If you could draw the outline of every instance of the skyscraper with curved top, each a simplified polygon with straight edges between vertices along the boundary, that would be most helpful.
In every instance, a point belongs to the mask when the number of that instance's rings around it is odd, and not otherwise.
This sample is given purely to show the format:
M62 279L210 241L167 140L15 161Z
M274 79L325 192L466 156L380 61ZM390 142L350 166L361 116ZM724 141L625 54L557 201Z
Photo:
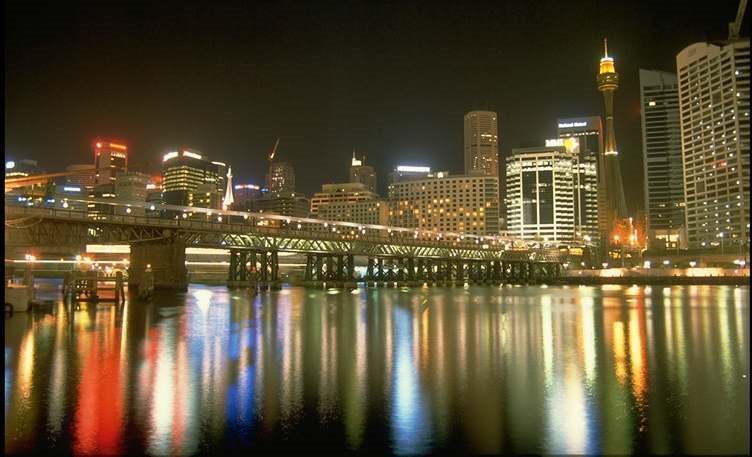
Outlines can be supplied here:
M598 90L602 92L604 100L605 136L603 152L600 162L599 184L601 190L599 194L599 217L601 230L610 241L617 223L627 217L621 173L618 158L618 150L616 146L614 123L614 93L619 85L619 75L615 70L614 59L608 55L606 38L604 40L604 56L600 59L599 70L596 78Z

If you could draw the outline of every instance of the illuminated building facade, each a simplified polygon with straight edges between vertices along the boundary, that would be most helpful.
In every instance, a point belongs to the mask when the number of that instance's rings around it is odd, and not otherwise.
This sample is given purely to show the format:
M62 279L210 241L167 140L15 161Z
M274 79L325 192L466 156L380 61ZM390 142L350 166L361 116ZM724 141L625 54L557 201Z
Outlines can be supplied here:
M126 172L127 168L127 146L123 144L106 141L97 139L93 144L94 154L95 180L94 184L98 185L114 183L117 178L118 173Z
M388 190L390 225L427 230L459 232L480 235L499 235L499 186L497 177L483 176L450 176L445 172L438 172L425 179L411 179L394 182L389 185Z
M288 195L295 192L295 172L293 166L286 162L274 162L270 164L268 173L266 177L267 188L272 195Z
M353 152L353 156L349 172L350 182L353 183L362 183L372 192L377 192L377 179L374 167L365 165L365 156L357 160Z
M575 229L574 238L576 244L598 245L600 241L600 235L605 229L605 221L600 220L599 177L603 132L601 118L596 116L590 117L558 119L557 124L558 137L562 140L561 145L573 154L574 202L574 225ZM558 145L548 141L546 145Z
M111 203L116 203L116 199L115 182L96 185L88 192L89 199L103 200L109 203L87 203L87 211L89 219L98 220L105 216L115 214L115 207Z
M464 116L464 153L465 175L493 176L498 177L499 173L498 123L497 118L497 113L490 111L471 111Z
M717 246L725 240L726 244L749 243L750 154L749 131L750 122L749 107L750 42L748 38L720 44L695 43L682 50L676 57L679 83L679 102L681 129L682 159L684 176L685 220L688 244L692 248Z
M419 179L426 179L432 176L430 167L405 165L399 165L389 175L389 183L393 183Z
M321 191L314 194L311 199L310 217L318 217L319 208L326 205L334 203L348 204L363 201L374 201L378 199L378 195L372 191L363 183L357 182L353 183L324 184Z
M614 116L614 93L619 87L619 77L615 70L614 59L608 56L607 43L604 38L604 57L600 59L599 71L596 77L598 90L602 92L604 101L605 130L603 156L600 163L599 192L599 207L601 224L603 231L600 239L612 241L611 236L621 221L627 218L626 205L623 190L622 179L619 162L619 155L615 139ZM606 247L610 244L606 242L602 245Z
M644 190L648 243L650 248L673 249L686 246L686 236L684 232L684 185L682 163L678 89L678 81L675 74L665 72L640 69L639 73L641 96L641 115L644 181Z
M512 236L527 240L572 244L575 240L575 185L578 163L575 148L562 146L512 149L512 153L506 160L507 233ZM568 138L568 143L574 143L576 138Z
M362 200L349 202L341 201L334 201L320 206L317 217L322 220L341 221L363 224L380 225L389 225L389 205L386 201L378 200Z
M166 153L163 157L162 176L163 198L164 203L172 205L189 206L196 206L197 189L200 184L209 184L213 186L218 194L222 195L225 185L226 166L223 162L210 161L198 151L186 149ZM212 209L221 209L221 198Z

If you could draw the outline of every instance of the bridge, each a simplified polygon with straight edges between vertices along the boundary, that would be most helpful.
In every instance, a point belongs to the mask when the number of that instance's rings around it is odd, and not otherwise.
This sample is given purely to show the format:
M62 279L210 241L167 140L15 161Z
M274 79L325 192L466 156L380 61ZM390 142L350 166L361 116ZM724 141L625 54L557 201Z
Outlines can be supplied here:
M116 203L102 199L68 200L49 205L6 198L5 213L6 246L31 247L66 245L84 248L86 244L128 244L131 248L129 286L139 286L148 268L155 288L186 290L185 247L206 247L227 249L230 254L228 286L247 286L251 277L256 278L261 288L280 288L278 253L287 252L306 256L304 284L315 287L355 287L355 257L362 258L367 265L367 273L360 280L371 286L404 285L463 285L467 282L479 284L521 284L549 282L562 276L562 267L557 252L536 249L510 238L331 221L266 214L144 203ZM97 212L72 208L76 202L82 206L97 205ZM136 209L153 215L134 215Z

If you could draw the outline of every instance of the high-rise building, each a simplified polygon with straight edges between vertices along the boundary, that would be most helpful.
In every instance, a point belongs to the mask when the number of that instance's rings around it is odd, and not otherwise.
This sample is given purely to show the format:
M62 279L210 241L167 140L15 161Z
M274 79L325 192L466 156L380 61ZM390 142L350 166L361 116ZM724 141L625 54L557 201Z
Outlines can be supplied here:
M603 131L601 118L596 116L587 117L558 119L557 124L558 137L562 140L561 146L565 147L568 152L573 152L574 166L573 170L574 184L574 224L575 230L574 237L575 243L598 245L600 241L600 234L605 231L605 221L601 220L599 191L600 183L599 172L601 168ZM547 141L546 145L556 146L553 142Z
M268 173L266 179L266 184L269 191L272 195L288 195L295 192L295 172L293 166L286 162L274 162L270 164Z
M360 159L355 158L355 153L354 151L350 168L350 182L355 183L362 183L372 192L377 192L377 181L375 169L371 166L365 165L365 156Z
M127 146L123 144L98 139L93 142L95 174L95 185L114 183L117 178L117 174L123 172L127 171Z
M648 243L651 248L673 248L684 247L686 239L684 232L684 186L681 153L681 138L678 91L678 81L675 74L665 72L640 69L639 73L641 97L641 115L644 179L644 190Z
M410 179L391 183L388 188L390 211L390 225L427 230L458 232L480 235L499 235L499 186L497 177L485 176L451 176L444 171L423 179Z
M615 140L614 117L614 93L619 87L619 77L615 70L614 59L608 55L606 40L604 38L604 57L599 60L599 71L596 77L598 90L602 92L604 100L605 136L603 156L600 163L599 190L599 210L604 231L601 236L602 240L612 241L612 234L618 226L620 221L627 218L625 201L619 161L619 155ZM608 242L603 245L608 246Z
M577 161L577 154L574 147L556 146L529 148L515 148L506 160L507 231L509 235L527 240L532 240L570 244L575 241L575 181ZM573 143L576 138L569 138L565 141ZM550 140L548 144L559 144Z
M499 176L499 158L497 113L490 111L471 111L464 116L464 158L466 175Z
M353 183L323 184L321 192L315 192L311 199L311 203L310 216L315 218L318 217L319 208L332 203L353 203L361 201L373 201L378 200L378 195L372 191L364 184L357 182Z
M747 37L719 44L695 43L680 51L676 57L679 83L679 98L687 239L690 247L706 247L712 245L741 243L740 249L749 242L750 155L749 130L750 123L749 86L750 56L750 42Z
M194 195L197 191L198 186L202 184L210 184L214 186L217 194L221 196L224 190L224 182L226 171L226 166L223 162L210 161L198 151L187 149L165 153L163 157L162 176L163 200L165 204L184 206L195 206ZM221 198L214 209L221 209Z

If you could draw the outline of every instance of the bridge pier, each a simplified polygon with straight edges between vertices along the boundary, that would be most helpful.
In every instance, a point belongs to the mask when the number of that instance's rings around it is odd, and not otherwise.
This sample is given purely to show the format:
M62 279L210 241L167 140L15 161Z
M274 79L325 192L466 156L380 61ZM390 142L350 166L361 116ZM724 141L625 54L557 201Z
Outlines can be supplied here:
M135 242L131 244L129 274L128 281L129 289L133 287L138 288L140 284L146 284L145 272L149 265L153 276L153 285L155 289L182 291L187 291L188 284L187 271L185 264L185 245L180 239L175 239Z

